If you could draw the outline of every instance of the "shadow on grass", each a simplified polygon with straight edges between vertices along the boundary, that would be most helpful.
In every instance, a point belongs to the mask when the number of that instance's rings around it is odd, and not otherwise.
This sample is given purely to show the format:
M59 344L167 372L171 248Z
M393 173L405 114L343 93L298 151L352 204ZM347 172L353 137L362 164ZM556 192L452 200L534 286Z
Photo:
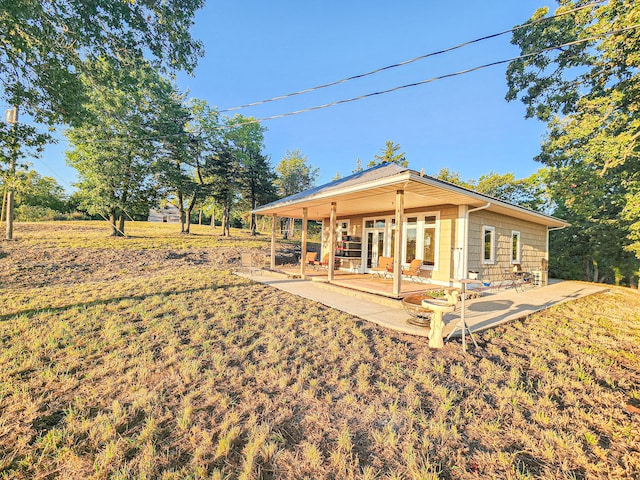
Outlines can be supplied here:
M220 286L211 286L187 289L183 290L165 291L156 292L143 295L120 296L115 298L102 299L84 303L79 303L54 307L42 307L19 311L0 315L0 321L7 321L14 317L21 315L33 316L42 313L59 313L74 308L91 307L116 303L127 300L135 300L142 301L148 298L159 296L170 296L184 294L188 294L205 291L214 291L220 289L227 289L232 287L239 286L239 284L230 285L229 284Z

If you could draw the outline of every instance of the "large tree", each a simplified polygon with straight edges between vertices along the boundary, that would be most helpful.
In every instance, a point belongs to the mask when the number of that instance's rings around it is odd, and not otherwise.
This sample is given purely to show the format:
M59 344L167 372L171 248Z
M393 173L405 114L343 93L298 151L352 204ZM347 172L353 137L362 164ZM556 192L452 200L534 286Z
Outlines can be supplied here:
M109 217L113 235L124 235L126 218L138 214L146 213L156 201L158 190L153 178L157 156L156 146L153 140L158 137L157 125L162 123L157 117L166 111L161 106L166 97L157 94L163 81L155 70L145 63L126 72L113 70L108 62L98 61L93 67L101 72L100 81L93 87L86 108L90 114L83 124L65 132L73 147L67 153L68 164L77 169L80 181L77 185L81 193L82 205L89 213Z
M269 163L269 159L263 152L265 127L254 121L254 119L236 115L227 122L228 129L225 137L233 146L235 155L240 167L239 181L238 185L244 207L249 211L261 204L267 203L277 198L274 183L275 175ZM256 214L250 213L250 231L255 235L257 227Z
M195 11L204 5L204 0L67 0L45 1L21 0L0 0L0 100L4 103L14 106L19 118L31 119L34 123L52 126L61 123L78 125L82 120L87 90L96 83L91 67L98 58L108 61L116 69L127 69L143 58L149 59L155 66L170 70L185 69L192 72L202 51L201 44L193 40L189 33ZM40 147L52 139L45 132L39 134L32 129L0 129L0 149L13 144L10 157L4 156L0 160L8 164L7 185L12 186L17 161L24 145L37 143ZM11 237L12 212L8 211L7 237ZM89 84L80 80L82 76L95 80ZM10 188L8 195L12 201L13 192Z
M277 177L275 183L279 194L284 197L298 193L308 189L315 185L316 180L319 174L319 169L311 166L306 155L302 154L299 149L290 151L289 149L276 167L276 173ZM294 222L288 218L288 232L289 236L293 235Z
M526 106L526 116L548 122L548 134L537 159L549 167L548 185L552 196L565 218L573 223L574 227L560 236L568 242L578 236L584 237L583 246L572 259L573 263L584 266L582 276L589 279L613 281L625 277L624 282L630 282L637 273L639 264L631 252L640 257L640 226L636 220L638 212L637 197L640 187L640 30L640 8L634 0L610 0L558 18L534 23L548 14L548 8L538 9L528 23L514 32L512 42L520 48L524 57L511 63L507 72L508 100L520 99ZM593 2L560 0L558 12ZM557 247L569 248L568 244Z

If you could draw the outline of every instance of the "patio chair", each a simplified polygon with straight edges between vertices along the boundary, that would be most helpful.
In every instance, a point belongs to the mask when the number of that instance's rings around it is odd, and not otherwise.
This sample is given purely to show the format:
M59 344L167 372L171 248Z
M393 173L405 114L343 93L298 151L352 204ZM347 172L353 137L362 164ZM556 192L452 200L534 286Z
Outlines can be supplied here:
M316 263L315 268L318 269L328 269L329 265L329 253L325 253L322 258L322 260Z
M317 265L317 257L318 253L316 252L307 252L306 255L305 260L305 264L313 266Z
M260 270L260 267L255 265L254 264L253 254L249 252L241 252L241 266L240 271L244 271L249 273L252 276L254 272Z
M388 257L380 256L378 260L377 266L371 268L371 274L373 279L376 275L380 278L387 278L387 276L393 276L393 269L394 257Z
M411 281L419 283L421 282L421 278L420 274L422 263L422 259L415 259L410 262L409 268L406 270L402 270L402 275L405 276L410 277Z

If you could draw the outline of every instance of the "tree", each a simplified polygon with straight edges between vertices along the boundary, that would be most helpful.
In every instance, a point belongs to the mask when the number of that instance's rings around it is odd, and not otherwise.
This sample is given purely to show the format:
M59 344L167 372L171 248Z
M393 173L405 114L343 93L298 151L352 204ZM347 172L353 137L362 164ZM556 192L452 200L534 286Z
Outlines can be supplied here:
M93 88L96 81L90 66L99 58L110 63L115 70L124 70L146 57L157 67L172 70L185 69L191 73L202 51L201 44L193 40L189 33L195 11L204 5L204 0L156 0L134 1L74 0L48 1L13 0L0 2L0 100L15 107L16 114L29 116L34 122L51 126L61 123L76 125L82 121L87 90ZM40 148L52 138L46 133L38 133L33 129L16 129L10 132L0 128L0 149L11 144L15 145L8 169L10 178L24 145L35 144ZM82 82L81 77L93 78L93 82ZM13 212L9 210L6 215L12 219ZM8 227L7 237L12 237ZM11 186L11 177L7 184Z
M277 178L275 182L279 194L283 197L289 196L303 191L309 189L314 185L319 173L319 169L311 166L308 162L308 158L301 153L299 149L291 151L289 149L276 167ZM288 221L288 234L292 237L294 223L291 218Z
M245 208L250 211L258 205L270 202L277 198L274 185L275 175L269 163L268 157L263 154L265 127L256 122L253 118L236 115L227 122L228 129L225 138L234 146L234 154L239 164L240 173L238 186ZM250 213L250 228L252 235L256 235L257 223L255 214Z
M375 155L373 160L370 161L367 165L367 167L372 167L386 163L395 163L399 165L404 167L408 167L408 161L405 157L405 152L397 153L401 148L399 144L395 144L391 141L387 140L383 149L381 155Z
M636 198L640 180L640 35L637 27L639 8L633 0L610 0L562 17L536 23L528 22L513 34L512 42L520 48L523 55L532 55L512 62L507 69L508 100L520 99L526 105L526 117L548 122L548 134L537 159L549 167L548 184L552 200L557 204L558 210L587 237L579 254L588 258L575 263L583 264L583 278L608 279L626 277L625 283L632 282L640 264L630 253L640 254L640 236L638 231ZM561 0L558 12L587 3ZM548 9L537 10L531 20L537 20L547 15ZM549 47L576 42L561 48Z
M125 235L125 219L136 213L146 213L157 199L158 190L153 178L156 149L153 140L158 134L154 128L159 122L157 115L163 112L161 104L165 97L157 95L157 86L163 82L158 73L148 65L143 65L128 72L114 71L108 63L99 61L94 64L94 69L101 72L100 82L95 85L90 95L90 102L85 106L90 114L83 124L65 132L73 148L67 152L67 163L78 170L80 181L77 185L81 193L82 205L89 213L109 217L112 228L112 235ZM135 88L121 87L125 85L132 85L134 80L138 83Z
M459 172L453 172L446 168L442 168L436 177L441 180L481 193L485 194L510 203L536 211L545 212L549 211L550 206L546 191L545 179L546 175L545 170L541 170L524 179L516 179L513 173L500 174L493 172L481 175L477 181L473 179L466 181L462 180Z

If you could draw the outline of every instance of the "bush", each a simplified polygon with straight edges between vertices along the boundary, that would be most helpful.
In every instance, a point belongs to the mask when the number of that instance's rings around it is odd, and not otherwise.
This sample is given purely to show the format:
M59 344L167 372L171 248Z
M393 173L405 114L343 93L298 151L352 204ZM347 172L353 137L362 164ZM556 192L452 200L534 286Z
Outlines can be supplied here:
M55 219L59 212L47 207L27 205L20 205L15 210L15 220L18 221L28 222L41 221L51 221Z

